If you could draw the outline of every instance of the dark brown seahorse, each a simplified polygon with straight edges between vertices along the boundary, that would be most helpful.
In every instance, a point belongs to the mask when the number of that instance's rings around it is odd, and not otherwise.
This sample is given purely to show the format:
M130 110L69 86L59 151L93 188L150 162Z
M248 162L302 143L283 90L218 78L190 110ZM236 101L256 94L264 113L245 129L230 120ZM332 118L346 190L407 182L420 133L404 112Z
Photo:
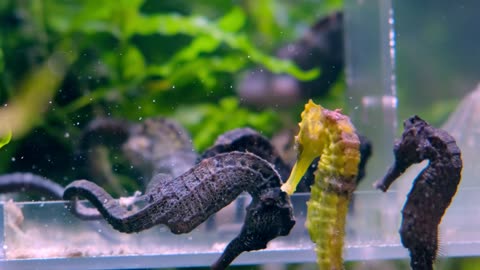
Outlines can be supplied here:
M310 81L300 81L292 76L285 74L274 74L260 67L247 71L246 75L240 80L237 87L237 91L243 102L261 107L268 106L295 106L301 101L316 96L324 96L327 94L343 72L344 62L344 43L343 39L344 31L344 17L342 12L335 12L327 16L320 18L309 27L298 40L285 45L278 49L276 54L279 58L291 60L293 62L303 70L309 70L315 68L319 68L321 72L320 76Z
M253 153L274 165L274 167L277 171L282 179L287 179L290 173L290 168L283 160L267 138L262 135L258 132L248 127L246 128L238 128L227 132L219 136L212 147L207 149L199 156L198 161L200 161L206 158L212 157L220 153L224 153L233 151L248 152Z
M144 186L146 186L151 178L158 173L164 173L176 177L182 174L194 165L197 155L193 148L192 141L187 131L178 123L170 119L162 117L157 117L153 118L149 118L140 123L132 123L118 119L104 118L94 119L85 129L80 140L80 148L83 152L87 152L96 145L105 145L111 147L121 147L122 151L130 163L136 167L141 172Z
M293 216L293 210L288 195L281 191L280 187L282 183L278 174L270 163L253 154L238 152L230 152L216 155L203 160L185 173L174 179L170 176L158 175L151 182L143 198L147 204L143 208L133 213L129 212L100 187L92 182L84 180L76 180L66 187L63 196L65 200L74 200L78 197L83 197L90 201L116 230L128 233L138 232L152 227L159 224L165 224L174 234L188 233L202 223L210 216L230 203L242 192L247 191L252 197L252 201L247 208L247 214L240 234L228 245L220 258L211 268L216 269L225 269L241 252L261 249L265 248L268 242L276 237L288 234L295 223Z
M241 252L264 249L269 241L279 236L287 235L295 223L293 216L293 210L288 196L280 190L281 181L277 173L270 163L252 154L235 152L216 155L202 161L188 172L174 179L171 175L158 174L148 183L145 194L137 199L137 203L147 205L134 214L122 206L101 188L92 182L84 180L75 181L65 189L49 179L29 173L13 173L0 176L0 192L34 191L47 195L49 199L70 199L78 195L86 197L98 208L87 208L75 200L71 209L74 215L84 220L92 220L100 218L99 212L116 230L129 233L142 231L158 224L165 224L175 233L187 233L202 223L213 214L227 205L245 190L252 195L252 202L247 208L247 213L241 233L229 244L220 258L211 268L216 269L225 269Z
M402 211L402 223L399 231L403 246L409 250L411 259L411 267L415 270L426 270L433 269L433 264L437 254L438 246L438 226L455 193L460 182L462 166L461 152L453 137L443 130L432 127L418 116L414 116L404 121L404 131L400 140L395 143L394 148L395 161L383 179L375 183L375 187L383 191L387 191L389 187L410 165L429 159L429 164L414 180L412 188Z
M271 143L270 140L252 128L245 127L231 130L220 135L215 141L213 146L205 150L197 159L197 163L204 159L209 158L221 153L226 153L234 151L247 152L252 153L267 161L272 164L282 180L287 179L290 173L290 167L283 160ZM241 197L237 201L234 217L234 221L237 222L243 219L243 210L245 197ZM216 218L213 217L207 220L206 227L209 231L216 228L215 223Z
M273 164L283 182L290 176L291 167L283 160L278 152L266 137L262 135L258 132L250 128L238 128L227 132L219 136L212 147L207 149L199 156L198 161L210 157L215 156L216 154L234 151L249 152L255 154ZM356 180L357 184L364 178L366 169L366 164L372 153L372 144L368 138L357 133L360 141L360 152L361 156ZM309 192L314 178L313 173L316 171L318 160L317 158L312 164L296 189L299 192Z

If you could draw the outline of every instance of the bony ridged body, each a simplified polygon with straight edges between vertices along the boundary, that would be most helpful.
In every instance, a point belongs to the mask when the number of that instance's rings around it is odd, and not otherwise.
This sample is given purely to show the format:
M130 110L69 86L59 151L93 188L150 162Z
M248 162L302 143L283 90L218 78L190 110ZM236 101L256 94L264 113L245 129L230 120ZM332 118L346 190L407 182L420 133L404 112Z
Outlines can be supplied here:
M342 254L344 237L345 223L350 197L356 186L356 176L358 172L358 166L360 159L360 142L355 130L348 117L341 114L339 110L331 111L315 104L310 99L302 113L302 120L299 124L300 130L295 139L298 155L297 161L287 182L281 188L288 193L293 193L298 182L312 162L316 157L320 157L315 175L315 181L311 189L311 197L308 203L306 226L312 240L316 243L317 261L320 269L343 269L343 263Z

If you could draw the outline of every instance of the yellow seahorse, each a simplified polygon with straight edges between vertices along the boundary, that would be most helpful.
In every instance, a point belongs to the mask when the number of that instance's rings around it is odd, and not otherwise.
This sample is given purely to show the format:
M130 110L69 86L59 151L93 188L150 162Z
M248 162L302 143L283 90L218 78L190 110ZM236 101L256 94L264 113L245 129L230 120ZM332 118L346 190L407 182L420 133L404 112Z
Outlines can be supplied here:
M340 110L328 110L310 100L305 106L305 110L301 114L300 130L295 139L295 144L297 151L297 161L293 168L290 176L286 183L282 186L282 190L290 194L294 192L297 185L314 159L320 157L314 183L311 188L311 197L307 204L307 216L306 225L312 241L316 243L317 262L320 269L343 270L343 259L342 255L345 229L345 223L350 197L356 186L356 176L358 172L358 164L360 160L360 154L359 149L360 143L354 127L347 116L341 114Z

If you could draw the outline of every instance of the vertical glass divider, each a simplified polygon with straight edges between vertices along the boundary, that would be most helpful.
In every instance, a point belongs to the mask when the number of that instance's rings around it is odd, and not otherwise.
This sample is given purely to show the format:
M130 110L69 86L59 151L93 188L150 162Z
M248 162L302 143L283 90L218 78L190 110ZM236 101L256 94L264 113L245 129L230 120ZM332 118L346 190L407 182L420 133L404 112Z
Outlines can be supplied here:
M368 137L373 143L373 155L368 164L366 177L358 189L372 189L372 184L385 173L393 160L392 148L397 129L397 99L395 73L395 39L393 9L391 0L345 0L345 51L346 55L347 101L349 112L352 120L360 133Z

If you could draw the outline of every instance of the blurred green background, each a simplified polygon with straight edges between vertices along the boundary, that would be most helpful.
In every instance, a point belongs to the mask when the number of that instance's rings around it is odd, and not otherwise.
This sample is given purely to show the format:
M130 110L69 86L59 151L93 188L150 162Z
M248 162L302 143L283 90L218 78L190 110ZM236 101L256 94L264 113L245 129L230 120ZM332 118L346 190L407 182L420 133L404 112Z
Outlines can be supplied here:
M399 102L399 120L404 119L414 112L422 116L436 126L441 126L463 97L475 88L479 82L480 56L478 41L480 34L480 30L476 21L476 13L480 6L480 2L471 0L450 1L446 0L434 1L430 0L421 2L410 0L404 1L393 1L395 15L397 73L398 94Z
M0 168L2 172L28 170L66 183L72 177L77 177L71 155L82 130L88 122L99 116L114 117L137 121L153 116L162 115L172 117L181 122L192 133L194 146L200 151L211 145L217 135L236 127L249 125L270 136L284 124L296 123L302 104L285 112L272 108L244 107L236 96L234 87L239 73L257 65L276 73L287 73L305 81L318 75L318 70L302 70L292 63L274 58L274 50L297 38L318 18L341 8L341 1L327 1L319 5L314 1L305 1L300 5L290 1L211 1L201 2L179 1L89 1L1 1L0 6L0 102L4 107L0 115L4 123L0 128L2 135L8 129L13 130L13 139L8 146L1 149Z

